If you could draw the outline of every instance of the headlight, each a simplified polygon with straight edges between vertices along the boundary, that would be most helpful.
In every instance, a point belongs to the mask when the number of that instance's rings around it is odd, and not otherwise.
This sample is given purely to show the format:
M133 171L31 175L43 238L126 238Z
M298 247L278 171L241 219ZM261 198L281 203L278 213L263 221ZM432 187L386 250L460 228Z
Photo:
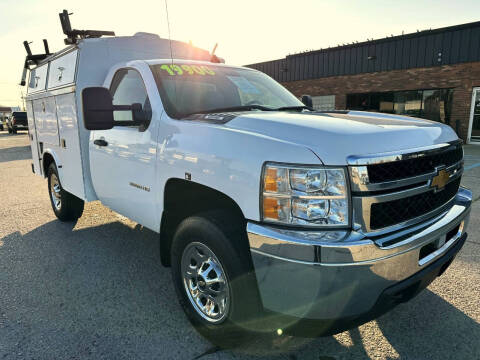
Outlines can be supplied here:
M345 169L323 167L313 168L267 164L263 173L263 191L261 204L262 214L262 220L276 223L318 226L346 226L349 222L348 215L349 213Z

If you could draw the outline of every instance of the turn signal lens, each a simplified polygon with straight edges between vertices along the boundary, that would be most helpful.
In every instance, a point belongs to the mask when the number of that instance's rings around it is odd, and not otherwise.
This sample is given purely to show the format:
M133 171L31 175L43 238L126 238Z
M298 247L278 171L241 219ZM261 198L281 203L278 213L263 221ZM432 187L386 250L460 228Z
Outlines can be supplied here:
M264 191L268 192L277 193L285 193L288 189L288 184L287 169L278 167L268 167L265 169L264 186Z
M273 219L278 220L279 216L278 215L278 210L279 206L278 203L278 199L274 198L264 198L263 205L263 213L265 218Z
M289 221L290 215L290 199L288 198L268 197L264 197L263 202L263 218L268 220L286 222L284 221Z
M277 184L277 169L275 168L267 168L265 174L264 187L265 191L270 192L277 192L278 187Z

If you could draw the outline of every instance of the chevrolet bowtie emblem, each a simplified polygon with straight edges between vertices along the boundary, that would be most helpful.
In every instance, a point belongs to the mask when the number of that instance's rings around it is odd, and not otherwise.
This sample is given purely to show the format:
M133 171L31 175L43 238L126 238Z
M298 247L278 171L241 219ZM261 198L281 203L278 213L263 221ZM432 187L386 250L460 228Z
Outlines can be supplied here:
M432 178L430 185L430 187L434 188L436 192L437 191L441 190L445 187L448 182L450 178L450 173L444 169L440 169L442 170L438 170L437 174Z

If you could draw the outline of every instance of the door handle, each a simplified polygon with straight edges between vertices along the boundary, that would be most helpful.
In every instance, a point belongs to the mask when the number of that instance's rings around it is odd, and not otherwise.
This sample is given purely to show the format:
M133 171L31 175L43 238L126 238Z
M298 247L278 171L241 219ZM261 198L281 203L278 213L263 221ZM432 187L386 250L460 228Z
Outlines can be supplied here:
M96 139L98 140L94 140L94 144L100 146L108 146L108 142L102 139Z

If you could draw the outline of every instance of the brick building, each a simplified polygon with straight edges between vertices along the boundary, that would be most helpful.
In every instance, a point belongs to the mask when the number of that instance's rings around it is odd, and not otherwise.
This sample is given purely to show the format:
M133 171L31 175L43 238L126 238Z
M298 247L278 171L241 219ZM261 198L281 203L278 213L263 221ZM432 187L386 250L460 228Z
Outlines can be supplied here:
M283 59L254 64L247 66L263 71L280 82L296 95L308 94L312 96L315 108L322 110L345 109L375 111L408 115L444 122L453 127L462 139L470 143L480 143L480 22L472 23L396 36L287 56Z

